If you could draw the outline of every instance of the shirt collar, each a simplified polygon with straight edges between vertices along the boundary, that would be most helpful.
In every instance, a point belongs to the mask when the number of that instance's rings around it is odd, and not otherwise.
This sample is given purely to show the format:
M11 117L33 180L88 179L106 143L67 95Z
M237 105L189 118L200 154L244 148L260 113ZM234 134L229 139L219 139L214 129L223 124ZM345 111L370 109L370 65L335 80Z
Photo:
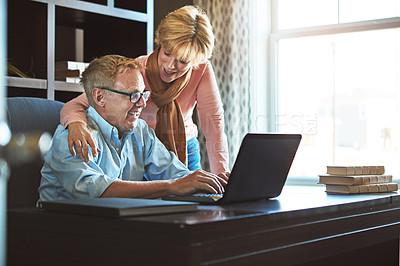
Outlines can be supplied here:
M87 116L95 123L105 139L111 140L113 138L117 138L118 140L118 129L110 124L102 117L99 114L91 105L87 110ZM133 133L133 130L125 132L124 131L123 137L127 137Z

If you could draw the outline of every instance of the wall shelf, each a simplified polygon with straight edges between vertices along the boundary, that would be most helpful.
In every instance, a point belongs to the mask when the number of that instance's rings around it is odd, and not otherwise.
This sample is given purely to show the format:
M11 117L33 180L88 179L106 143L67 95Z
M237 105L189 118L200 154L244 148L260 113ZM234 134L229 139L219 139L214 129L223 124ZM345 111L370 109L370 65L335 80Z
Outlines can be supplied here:
M45 98L65 101L69 100L65 93L83 93L83 88L78 84L60 81L55 79L55 70L56 62L67 61L89 62L98 57L108 54L119 54L130 57L136 57L140 55L148 54L153 51L154 11L154 0L137 0L133 1L119 0L8 0L8 49L7 60L14 66L32 78L6 77L9 95L25 96L27 89L38 89L28 93L35 95L35 91L41 91L37 96L43 98L43 90L46 90Z
M9 87L27 88L36 89L42 89L46 90L47 88L47 80L43 79L24 78L14 77L6 77L6 85ZM84 92L83 88L80 84L76 83L71 83L60 81L55 81L55 90L57 91L74 92Z

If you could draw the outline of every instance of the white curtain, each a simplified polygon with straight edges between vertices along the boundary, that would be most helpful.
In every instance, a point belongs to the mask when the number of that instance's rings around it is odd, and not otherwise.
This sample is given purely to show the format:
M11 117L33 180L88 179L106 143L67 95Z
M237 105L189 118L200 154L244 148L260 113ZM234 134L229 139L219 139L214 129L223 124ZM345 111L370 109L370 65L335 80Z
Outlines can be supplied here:
M249 0L193 0L194 4L203 8L209 17L216 37L216 44L213 55L211 60L215 73L225 111L225 130L228 140L230 160L230 167L232 167L236 157L242 139L245 134L250 131L251 122L250 79L250 64L249 15ZM209 170L204 137L200 132L199 140L201 144L202 158L202 164L203 168Z

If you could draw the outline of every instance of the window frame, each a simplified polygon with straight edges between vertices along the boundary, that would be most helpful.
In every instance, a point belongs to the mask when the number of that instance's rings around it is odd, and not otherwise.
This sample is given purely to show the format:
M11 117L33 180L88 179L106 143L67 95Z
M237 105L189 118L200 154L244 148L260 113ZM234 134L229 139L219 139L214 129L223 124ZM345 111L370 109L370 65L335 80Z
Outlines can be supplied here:
M278 112L279 108L278 103L279 92L278 75L278 59L279 49L278 42L281 40L286 39L337 34L385 29L400 28L400 17L395 17L354 22L340 23L328 25L279 30L277 17L278 11L278 0L268 0L269 7L268 30L267 57L267 80L266 84L267 88L266 110L267 114L266 129L269 132L277 132L278 128L277 129L276 117L278 117ZM292 185L317 185L317 177L297 177L292 179L288 178L287 184ZM261 101L266 100L258 98L258 105L261 105Z

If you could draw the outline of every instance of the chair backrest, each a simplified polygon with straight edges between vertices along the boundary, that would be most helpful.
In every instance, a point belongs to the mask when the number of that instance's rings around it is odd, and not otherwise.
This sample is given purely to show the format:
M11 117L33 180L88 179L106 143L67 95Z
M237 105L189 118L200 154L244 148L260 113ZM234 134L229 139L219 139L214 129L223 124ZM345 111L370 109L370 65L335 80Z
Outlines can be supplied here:
M6 108L8 124L12 133L37 134L48 132L52 135L60 122L60 111L64 104L61 102L47 99L27 97L12 97L7 99L7 106ZM7 187L8 192L7 203L7 208L31 207L35 206L39 196L38 192L41 176L40 171L43 165L43 159L39 156L30 162L19 165L15 164L11 166L11 172Z

